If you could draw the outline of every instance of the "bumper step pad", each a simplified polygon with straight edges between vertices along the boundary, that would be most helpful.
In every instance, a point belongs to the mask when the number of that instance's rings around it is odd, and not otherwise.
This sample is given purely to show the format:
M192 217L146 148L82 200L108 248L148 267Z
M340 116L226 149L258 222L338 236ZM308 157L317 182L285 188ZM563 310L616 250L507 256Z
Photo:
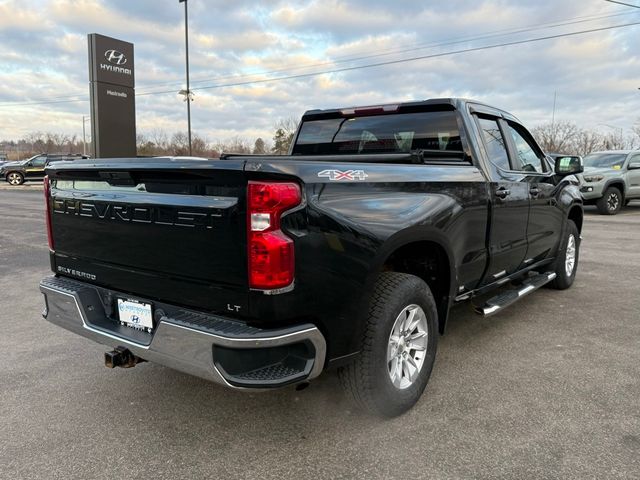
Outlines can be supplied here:
M50 322L99 343L115 348L126 348L134 356L232 387L249 388L273 388L315 378L323 371L326 353L326 342L321 332L313 324L301 324L279 329L261 329L237 320L207 313L188 310L182 307L141 298L140 301L153 304L155 311L155 323L153 332L143 331L120 324L114 304L116 299L129 295L69 278L52 276L41 280L40 288L45 297L46 307L43 315Z

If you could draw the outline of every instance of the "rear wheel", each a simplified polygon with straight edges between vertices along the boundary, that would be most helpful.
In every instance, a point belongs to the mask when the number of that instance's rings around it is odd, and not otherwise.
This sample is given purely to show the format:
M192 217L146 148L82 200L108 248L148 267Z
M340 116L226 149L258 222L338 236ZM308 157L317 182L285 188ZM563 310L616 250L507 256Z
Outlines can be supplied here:
M555 264L555 268L556 278L549 284L553 288L561 290L569 288L574 283L578 265L580 241L580 235L574 222L567 219L567 230L561 244Z
M14 185L15 186L20 185L24 183L24 177L21 173L17 172L9 172L6 176L6 180L10 185Z
M598 210L600 214L610 215L614 215L618 213L622 207L623 203L623 197L621 191L616 187L610 187L605 190L604 194L596 203Z
M339 375L344 388L351 395L358 406L373 414L388 417L400 415L410 409L420 398L428 382L434 363L437 345L437 311L435 301L427 284L419 278L412 275L392 272L381 273L374 288L361 353L355 362L339 370Z

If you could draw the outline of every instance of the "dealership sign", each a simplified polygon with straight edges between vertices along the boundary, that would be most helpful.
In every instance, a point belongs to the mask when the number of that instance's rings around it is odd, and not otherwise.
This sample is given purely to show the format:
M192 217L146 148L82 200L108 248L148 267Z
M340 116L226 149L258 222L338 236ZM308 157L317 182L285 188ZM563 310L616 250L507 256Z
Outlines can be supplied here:
M91 91L92 135L95 157L136 157L135 89L134 47L131 43L97 34L90 34L88 38L89 46L89 64Z

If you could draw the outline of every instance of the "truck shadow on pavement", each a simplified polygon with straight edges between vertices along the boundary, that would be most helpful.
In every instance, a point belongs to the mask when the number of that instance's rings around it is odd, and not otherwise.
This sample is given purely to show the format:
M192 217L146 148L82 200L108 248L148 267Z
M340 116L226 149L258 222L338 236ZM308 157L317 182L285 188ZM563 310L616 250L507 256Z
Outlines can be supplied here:
M117 391L122 393L121 401L136 404L153 404L155 413L153 423L159 431L176 428L178 424L187 424L204 432L210 429L233 431L242 438L262 430L266 431L295 429L301 435L312 435L316 432L339 426L343 430L373 428L380 423L379 419L359 411L343 392L336 371L325 372L306 388L299 390L295 387L256 392L231 390L207 381L153 363L144 363L132 369L101 372L101 377L113 375ZM413 410L391 422L403 422L402 418L416 416L441 409L462 385L457 384L459 379L472 376L474 368L463 359L472 350L472 356L483 355L483 345L496 346L496 339L507 338L509 331L517 327L515 308L511 311L484 321L473 313L468 303L453 308L446 335L440 337L438 355L430 382L421 400ZM125 411L120 421L127 423L130 413ZM164 419L157 416L169 414Z
M99 376L92 376L94 384L114 387L114 392L103 401L105 410L111 403L153 406L147 425L152 424L157 434L168 434L174 429L189 428L204 436L213 430L236 433L241 439L261 433L273 438L268 432L296 432L299 437L337 428L343 433L364 428L378 428L378 424L398 424L427 415L466 415L480 394L497 398L498 403L514 403L514 413L519 411L518 401L528 401L521 395L538 394L545 388L527 384L533 378L545 382L556 370L566 368L567 345L576 345L576 339L587 326L574 315L564 315L569 305L588 305L598 299L587 265L583 265L583 270L572 289L561 291L542 288L494 317L480 318L473 313L469 302L452 308L446 334L440 337L435 367L425 393L416 407L400 418L385 422L359 412L345 395L335 372L325 372L306 389L298 391L293 387L263 392L242 392L233 390L154 364L146 363L129 370L101 371ZM145 416L138 407L110 413L122 416L115 421L125 423L141 421L130 417L133 411ZM640 202L633 202L619 215L637 215L640 211ZM594 207L587 207L587 215L599 215ZM608 220L616 217L602 216Z

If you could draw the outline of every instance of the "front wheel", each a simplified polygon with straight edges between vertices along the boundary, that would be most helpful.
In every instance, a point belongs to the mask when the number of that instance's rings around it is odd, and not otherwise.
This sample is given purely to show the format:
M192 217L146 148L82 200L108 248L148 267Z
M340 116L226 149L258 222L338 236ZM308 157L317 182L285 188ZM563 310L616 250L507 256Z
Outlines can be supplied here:
M603 196L596 202L597 208L600 214L609 215L614 215L618 213L621 209L623 204L623 197L621 192L618 188L614 187L608 187L605 192Z
M24 177L21 173L17 172L9 172L6 177L6 181L11 185L15 186L20 185L24 183Z
M580 242L580 235L574 222L568 219L566 232L559 249L557 259L555 263L555 268L556 278L551 282L550 286L556 289L563 290L569 288L574 282L578 266Z
M385 417L397 416L409 410L420 398L428 382L434 363L437 345L437 312L435 300L427 284L416 276L393 272L383 272L377 280L368 313L361 353L355 362L339 370L339 375L344 388L353 398L356 404L368 412Z

